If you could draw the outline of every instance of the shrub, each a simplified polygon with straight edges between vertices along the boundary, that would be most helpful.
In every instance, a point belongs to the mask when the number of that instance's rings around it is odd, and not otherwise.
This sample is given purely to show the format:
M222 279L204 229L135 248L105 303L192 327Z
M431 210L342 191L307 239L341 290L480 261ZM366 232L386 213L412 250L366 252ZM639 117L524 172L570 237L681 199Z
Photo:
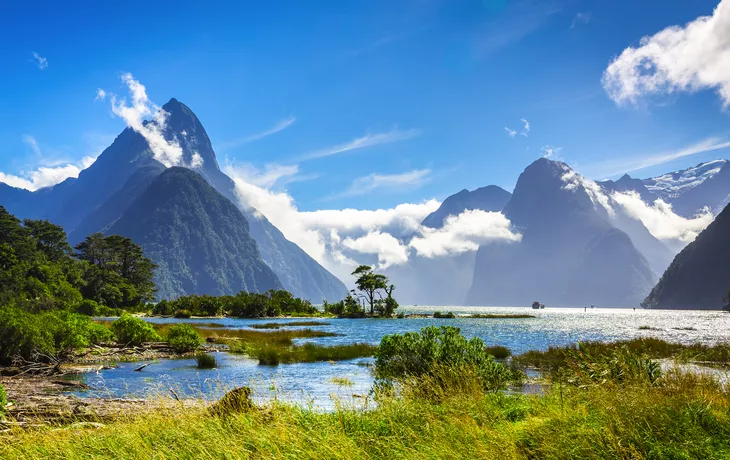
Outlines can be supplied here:
M178 310L174 312L174 317L178 319L186 319L191 317L192 316L189 310Z
M494 356L495 359L503 360L511 356L511 352L508 348L501 346L493 346L491 347L487 347L486 350L488 354Z
M217 363L215 358L213 355L206 353L198 353L195 357L197 364L198 369L212 369L217 367Z
M170 347L175 351L179 353L183 353L195 350L202 344L203 340L196 330L189 324L180 323L174 325L169 328L167 337Z
M439 311L435 311L433 315L434 318L441 319L448 319L455 318L455 314L452 312L443 313L443 314Z
M103 326L96 324L87 316L66 312L47 312L35 314L19 309L8 307L0 308L0 362L9 363L17 355L25 359L45 361L49 358L62 358L71 350L87 346L91 344L104 342L111 339L111 332Z
M170 302L164 299L158 302L158 303L154 305L152 311L154 315L163 316L168 316L174 314L174 305Z
M89 299L85 299L75 306L75 310L77 313L89 316L93 316L96 315L99 306L98 303L93 300Z
M459 328L447 326L439 328L431 326L422 329L420 333L413 332L384 336L375 355L375 377L382 382L395 381L410 377L434 376L436 369L448 368L453 369L469 368L474 370L484 390L491 391L503 388L511 381L520 380L520 375L497 362L479 338L466 339L460 332Z
M140 345L145 342L160 341L160 337L155 331L151 324L141 319L128 314L125 314L111 324L111 329L115 336L118 343L135 346Z

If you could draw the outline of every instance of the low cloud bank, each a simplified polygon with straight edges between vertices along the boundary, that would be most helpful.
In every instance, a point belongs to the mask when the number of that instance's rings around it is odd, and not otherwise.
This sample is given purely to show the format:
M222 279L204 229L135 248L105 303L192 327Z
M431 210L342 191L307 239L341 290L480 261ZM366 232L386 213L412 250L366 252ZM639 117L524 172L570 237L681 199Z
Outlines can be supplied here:
M227 165L225 172L235 181L237 194L243 206L255 208L281 230L288 239L297 244L320 263L342 279L347 279L353 267L361 263L372 263L376 261L379 268L383 269L407 263L413 255L430 258L448 256L477 250L480 244L491 241L518 241L521 237L510 230L510 222L500 213L492 213L481 211L468 211L458 216L450 216L442 229L433 229L421 226L422 220L441 205L436 199L418 203L406 203L387 209L368 210L346 209L337 210L299 211L292 197L284 191L275 191L255 184L264 182L251 177L251 168Z

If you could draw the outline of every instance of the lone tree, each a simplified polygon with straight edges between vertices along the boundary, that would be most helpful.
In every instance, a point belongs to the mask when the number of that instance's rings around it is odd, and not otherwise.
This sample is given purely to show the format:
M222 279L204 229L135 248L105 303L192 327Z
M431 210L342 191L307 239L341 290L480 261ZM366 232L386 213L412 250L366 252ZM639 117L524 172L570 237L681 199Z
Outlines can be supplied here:
M352 275L357 277L355 284L370 306L370 315L374 314L375 310L375 306L378 301L382 299L382 295L379 291L383 290L387 292L388 286L388 278L384 275L375 273L372 267L365 265L360 265L356 270L352 272Z

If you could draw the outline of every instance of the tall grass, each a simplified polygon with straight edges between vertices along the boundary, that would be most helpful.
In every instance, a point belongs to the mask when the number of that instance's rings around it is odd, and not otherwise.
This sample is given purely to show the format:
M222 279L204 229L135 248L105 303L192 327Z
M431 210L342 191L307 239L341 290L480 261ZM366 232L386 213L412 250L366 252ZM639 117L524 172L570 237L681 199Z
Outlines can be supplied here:
M149 458L162 459L195 458L331 458L354 459L377 458L494 458L505 459L730 458L730 397L715 381L695 375L672 372L662 377L662 385L609 382L583 387L556 385L544 395L525 396L482 392L467 373L431 387L442 393L435 397L429 393L429 379L414 382L398 395L382 395L373 409L359 412L343 404L331 413L318 412L309 408L272 402L260 407L220 417L201 407L171 409L151 411L97 428L74 426L52 430L17 430L0 436L0 458L47 459Z

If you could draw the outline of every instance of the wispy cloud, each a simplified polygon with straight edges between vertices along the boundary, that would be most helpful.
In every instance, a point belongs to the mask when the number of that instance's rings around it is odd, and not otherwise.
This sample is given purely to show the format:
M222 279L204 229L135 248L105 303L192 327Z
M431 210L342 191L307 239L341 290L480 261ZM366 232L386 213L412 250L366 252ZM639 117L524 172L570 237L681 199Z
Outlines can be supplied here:
M701 153L730 148L730 141L712 137L705 139L676 151L666 152L648 155L637 155L630 157L592 164L582 168L583 172L588 175L594 177L609 177L619 174L631 172Z
M389 132L370 134L354 139L351 141L318 151L304 156L301 160L308 160L326 157L353 150L360 149L385 144L407 140L418 136L422 133L419 129L400 130L395 128Z
M106 98L107 94L105 90L100 88L98 88L96 94L95 100L103 100Z
M519 133L521 136L528 137L530 132L531 126L528 120L522 117L520 120L522 122L523 126ZM509 137L514 138L519 132L508 127L504 127Z
M372 192L376 190L394 190L413 189L418 188L429 180L432 172L432 169L419 169L397 174L379 174L375 173L355 179L348 189L334 197L355 196L364 195Z
M521 132L520 133L521 135L527 137L529 134L531 128L530 124L528 120L524 118L520 118L523 124L523 128Z
M277 122L274 126L264 131L222 143L217 146L222 150L231 149L247 143L259 140L282 131L295 123L296 119L293 115Z
M591 12L578 12L574 17L569 30L574 30L577 26L589 24L593 20Z
M33 136L27 135L23 135L22 138L23 142L29 146L33 152L37 157L41 157L41 153L40 149L36 140Z
M297 182L312 180L320 176L316 174L301 174L299 165L290 165L268 164L262 169L249 164L229 164L225 167L234 173L238 177L246 182L255 186L267 189L271 189L275 187Z
M497 50L516 42L540 29L550 18L561 10L562 6L557 2L549 0L523 0L510 2L506 10L500 15L499 19L486 24L482 28L477 39L477 53L479 57L484 57Z
M544 154L544 158L553 159L553 160L561 158L560 157L560 152L562 151L562 147L559 147L548 145L544 146L541 149Z
M36 52L33 52L33 57L35 60L35 62L39 69L42 70L46 69L48 66L48 62L46 58L41 56Z

